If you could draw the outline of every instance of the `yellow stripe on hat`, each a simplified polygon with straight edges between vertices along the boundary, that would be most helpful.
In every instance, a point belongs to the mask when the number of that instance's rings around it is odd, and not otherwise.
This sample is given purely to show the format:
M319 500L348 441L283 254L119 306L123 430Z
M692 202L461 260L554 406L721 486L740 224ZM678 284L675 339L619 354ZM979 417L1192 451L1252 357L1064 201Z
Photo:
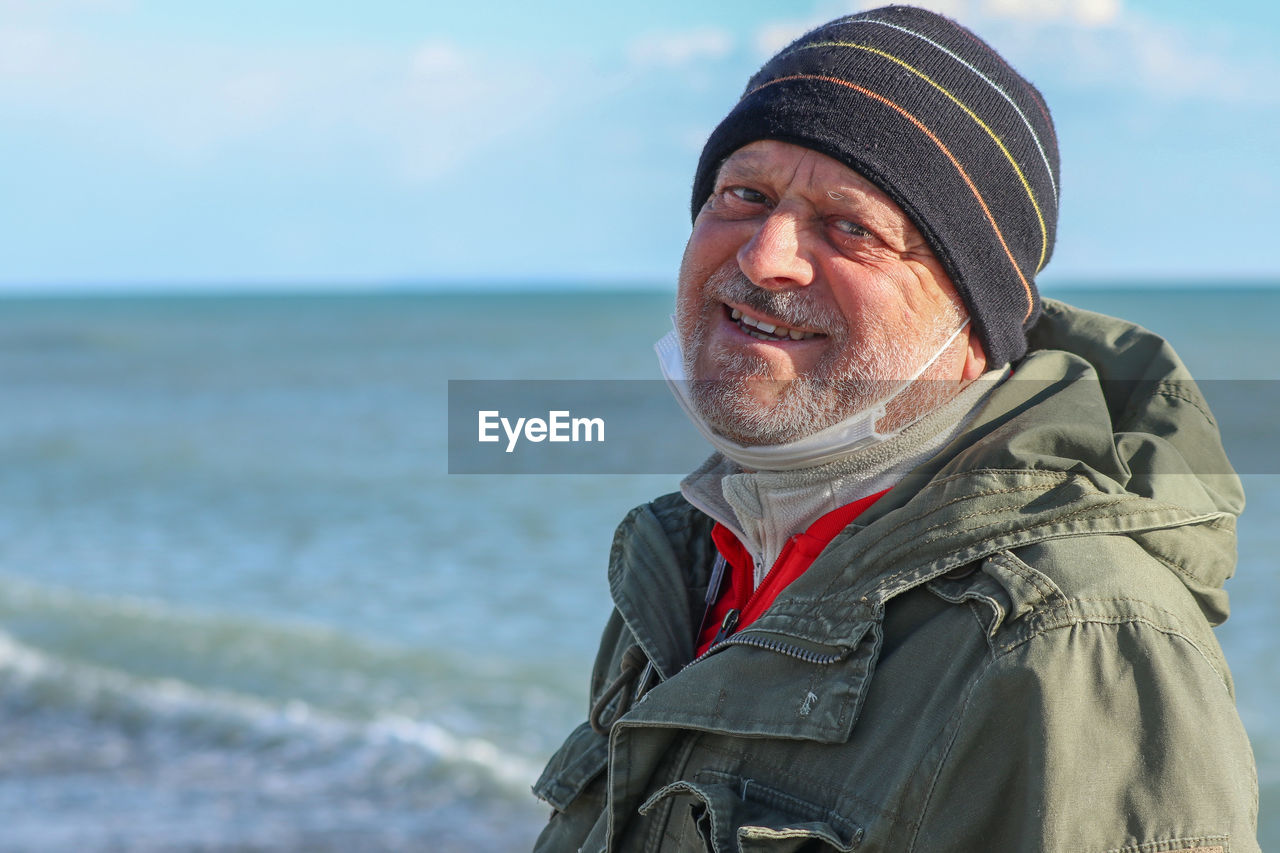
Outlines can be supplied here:
M805 44L791 52L820 47L843 47L863 50L876 54L901 66L919 77L933 86L958 106L978 124L993 140L1010 163L1027 193L1037 217L1042 234L1042 248L1036 268L1037 273L1044 267L1047 251L1047 227L1031 186L1014 158L1002 141L982 119L947 89L924 73L903 60L877 48L857 43L829 41Z
M831 83L852 89L887 106L900 114L927 136L951 162L976 198L1024 288L1028 302L1028 307L1023 322L1030 318L1035 305L1031 286L1008 245L989 207L975 184L958 160L935 133L919 119L904 108L880 94L845 80L825 75L805 74L795 74L773 79L756 87L746 94L744 98L772 85L795 80L817 80Z
M1058 200L1058 190L1052 167L1038 134L1023 111L1008 93L1003 88L972 64L936 41L923 34L888 21L858 16L850 16L842 21L851 24L868 24L884 26L922 40L965 67L1005 100L1019 116L1035 144L1044 166L1055 204ZM1028 85L1032 93L1032 100L1049 126L1049 131L1052 136L1052 122L1038 94Z

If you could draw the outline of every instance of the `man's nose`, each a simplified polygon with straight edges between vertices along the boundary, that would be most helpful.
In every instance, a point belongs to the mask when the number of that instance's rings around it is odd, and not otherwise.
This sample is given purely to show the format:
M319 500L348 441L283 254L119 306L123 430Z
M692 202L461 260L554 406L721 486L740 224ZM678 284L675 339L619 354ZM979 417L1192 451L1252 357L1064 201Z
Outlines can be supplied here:
M776 290L807 286L813 282L814 266L803 251L801 226L792 212L774 211L761 224L749 240L739 248L737 258L740 269L753 283L762 288Z

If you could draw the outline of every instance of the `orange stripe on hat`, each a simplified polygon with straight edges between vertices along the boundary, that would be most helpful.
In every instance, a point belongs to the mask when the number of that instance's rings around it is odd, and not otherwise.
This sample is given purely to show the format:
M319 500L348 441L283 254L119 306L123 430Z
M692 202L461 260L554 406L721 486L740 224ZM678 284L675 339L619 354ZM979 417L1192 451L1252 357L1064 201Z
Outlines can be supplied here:
M1044 217L1034 191L1016 159L999 136L974 110L947 88L924 72L899 57L873 46L845 41L824 41L803 45L795 50L807 50L826 47L839 47L866 51L880 56L901 66L931 85L950 100L983 129L1005 157L1024 188L1039 223L1042 238L1040 255L1036 268L1037 274L1042 268L1047 258L1048 242L1048 232ZM1009 100L1016 110L1018 106Z

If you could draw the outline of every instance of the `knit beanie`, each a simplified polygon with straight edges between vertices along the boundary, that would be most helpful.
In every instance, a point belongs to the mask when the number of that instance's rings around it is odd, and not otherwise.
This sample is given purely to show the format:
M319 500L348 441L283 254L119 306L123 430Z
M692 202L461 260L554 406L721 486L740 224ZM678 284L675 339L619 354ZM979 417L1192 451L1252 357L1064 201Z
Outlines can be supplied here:
M1059 166L1057 144L1049 112L1039 92L978 37L946 17L915 7L890 6L834 20L804 35L769 60L749 82L739 102L712 133L700 157L692 192L692 213L695 218L712 190L720 163L737 149L756 140L779 140L815 150L844 163L880 188L909 216L928 243L966 305L991 365L1013 362L1026 352L1026 331L1041 312L1035 277L1052 254L1057 219Z

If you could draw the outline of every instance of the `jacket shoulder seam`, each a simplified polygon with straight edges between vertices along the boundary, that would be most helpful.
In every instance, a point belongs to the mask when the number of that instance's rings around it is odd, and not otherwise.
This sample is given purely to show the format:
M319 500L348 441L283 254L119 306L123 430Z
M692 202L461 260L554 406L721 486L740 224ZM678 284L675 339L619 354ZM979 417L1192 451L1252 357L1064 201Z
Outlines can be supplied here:
M1195 408L1210 424L1216 424L1214 417L1204 404L1204 401L1182 391L1179 384L1162 380L1157 383L1152 396L1162 396L1183 401Z
M914 545L895 558L901 561L909 561L911 557L928 548L936 542L937 538L923 538L927 533L942 528L953 528L957 523L1006 512L1005 507L975 512L949 519L944 523L936 524L922 530ZM1126 512L1118 512L1098 514L1094 507L1085 507L1025 529L1025 533L1045 528L1054 527L1081 515L1093 515L1098 519L1119 520L1143 515L1148 511L1143 509ZM884 578L879 585L882 589L891 586L899 580L918 570L914 565L909 568L903 569ZM1145 498L1117 496L1114 501L1139 501L1151 503ZM981 493L994 494L1003 492Z
M1172 625L1163 624L1137 614L1118 616L1082 615L1073 605L1079 604L1128 602L1151 607L1170 617L1170 621L1178 621L1176 616L1146 601L1123 597L1093 598L1073 598L1066 603L1042 612L1051 618L1056 610L1063 615L1047 624L1039 625L1034 629L993 649L996 661L1003 660L1016 650L1038 638L1060 630L1088 624L1108 625L1141 624L1169 637L1182 640L1195 650L1213 672L1225 689L1227 682L1220 667L1204 650L1199 642L1184 631Z

